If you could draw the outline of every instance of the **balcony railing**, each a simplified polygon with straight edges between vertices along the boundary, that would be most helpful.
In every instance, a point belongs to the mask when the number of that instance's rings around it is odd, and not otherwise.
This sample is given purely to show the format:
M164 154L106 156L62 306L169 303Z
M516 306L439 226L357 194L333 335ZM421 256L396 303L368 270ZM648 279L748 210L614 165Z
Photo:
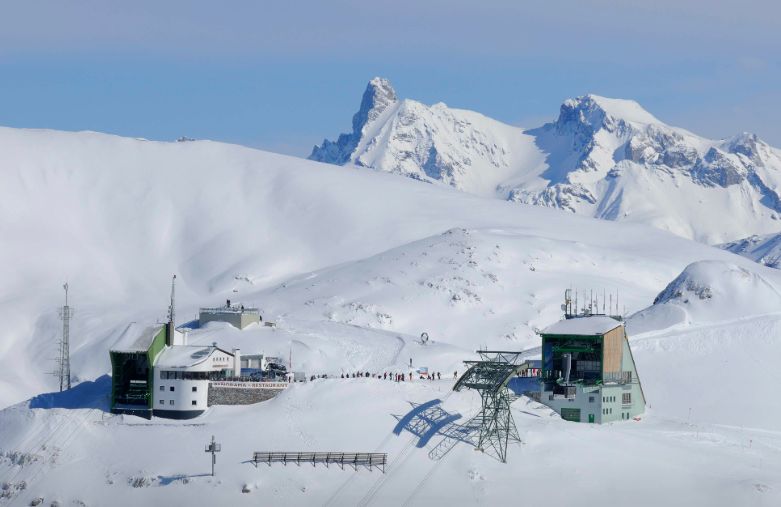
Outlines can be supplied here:
M200 308L198 312L208 314L233 313L237 314L246 313L250 313L259 314L259 309L255 307L227 306L220 307L212 307Z

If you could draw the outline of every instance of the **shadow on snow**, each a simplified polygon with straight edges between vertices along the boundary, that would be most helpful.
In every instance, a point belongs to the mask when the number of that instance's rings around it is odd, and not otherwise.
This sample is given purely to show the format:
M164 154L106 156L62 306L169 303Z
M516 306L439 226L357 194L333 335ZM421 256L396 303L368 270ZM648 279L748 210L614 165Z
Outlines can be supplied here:
M41 394L34 397L29 400L29 408L34 409L52 409L56 408L71 409L98 409L108 413L110 408L111 378L109 375L104 375L92 381L85 381L66 391Z

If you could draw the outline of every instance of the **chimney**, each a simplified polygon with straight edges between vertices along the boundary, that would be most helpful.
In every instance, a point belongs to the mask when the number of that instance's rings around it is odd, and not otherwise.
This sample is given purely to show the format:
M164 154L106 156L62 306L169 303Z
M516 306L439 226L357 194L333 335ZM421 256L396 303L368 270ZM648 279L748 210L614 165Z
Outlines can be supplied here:
M239 348L234 348L233 350L234 360L234 364L233 368L235 377L241 377L241 354Z

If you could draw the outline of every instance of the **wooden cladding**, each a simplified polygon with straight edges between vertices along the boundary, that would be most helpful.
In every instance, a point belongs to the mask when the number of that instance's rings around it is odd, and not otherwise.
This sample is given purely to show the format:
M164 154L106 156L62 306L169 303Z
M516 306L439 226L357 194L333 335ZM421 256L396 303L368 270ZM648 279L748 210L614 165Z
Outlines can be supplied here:
M625 338L624 335L624 328L620 326L604 334L603 349L603 375L608 374L622 372L623 343Z

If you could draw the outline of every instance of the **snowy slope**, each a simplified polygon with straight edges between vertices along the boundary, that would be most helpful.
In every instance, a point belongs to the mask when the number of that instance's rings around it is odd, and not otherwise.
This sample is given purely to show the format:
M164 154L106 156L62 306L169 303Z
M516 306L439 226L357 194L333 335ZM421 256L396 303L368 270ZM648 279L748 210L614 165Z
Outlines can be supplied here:
M762 315L778 313L781 308L781 279L772 271L766 270L760 271L721 261L699 261L688 266L657 295L652 306L633 315L630 320L629 329L631 333L641 333L646 331L689 326L711 324Z
M513 413L523 444L510 444L507 465L476 451L467 443L456 443L442 459L435 459L443 438L436 435L426 447L417 448L418 438L406 431L397 436L390 431L413 404L441 398L444 411L459 415L459 425L475 415L481 402L474 392L449 394L453 381L398 383L369 379L323 380L297 385L269 402L243 407L214 407L194 423L108 415L100 387L109 385L106 377L70 396L46 396L1 411L0 478L12 491L14 505L26 505L35 498L76 505L265 504L306 505L469 505L500 504L521 495L531 504L568 505L574 492L587 504L605 504L617 495L634 498L633 505L774 505L781 501L781 434L777 428L778 405L770 403L773 387L757 380L779 381L764 374L776 345L763 338L748 351L738 343L758 331L781 332L778 318L715 332L702 331L635 341L635 355L651 407L642 420L598 426L565 422L542 406L522 398L513 404ZM385 474L335 466L253 466L247 461L255 450L344 450L388 451L390 463ZM208 457L201 449L213 434L222 445L214 478L210 477ZM733 372L757 387L751 399L745 397L744 382L728 382L711 389L712 381ZM519 486L519 478L533 479L534 487ZM748 364L757 364L758 370L744 370ZM561 487L562 476L567 477L567 487Z
M773 268L777 268L781 267L781 234L758 235L753 235L747 238L723 244L718 246L729 251L753 260L759 263Z
M534 477L535 488L521 488L528 502L557 505L571 502L572 489L560 487L563 473L587 503L606 503L615 494L638 496L639 506L677 503L721 505L775 504L781 497L779 406L767 403L780 380L771 368L781 324L773 310L781 273L733 254L641 225L589 219L557 210L471 196L453 189L348 167L335 167L213 142L159 143L97 134L0 129L0 232L3 238L0 296L0 407L53 389L46 359L55 355L62 280L69 279L76 313L72 331L73 369L80 384L66 394L40 395L0 411L0 484L7 484L15 506L39 497L65 505L258 504L312 505L491 504L518 497L518 477ZM521 398L513 407L524 445L512 447L507 466L460 443L441 461L428 457L441 438L418 450L409 433L391 434L397 418L416 403L438 398L462 422L475 415L480 401L473 393L450 394L452 373L482 345L517 350L537 345L534 329L557 321L564 288L618 290L629 314L647 307L660 292L672 294L652 307L679 306L690 316L672 323L654 318L632 334L638 367L651 407L642 421L598 427L565 423L547 409ZM294 368L313 373L404 371L409 362L444 372L443 381L398 384L370 379L329 379L296 386L270 402L244 407L212 407L202 418L187 422L115 417L106 412L110 381L107 351L130 321L147 322L164 316L172 272L178 273L179 319L191 319L199 305L216 304L228 297L260 306L265 317L278 323L277 329L254 326L242 332L216 323L191 334L191 341L285 356L292 350ZM246 462L254 450L387 450L391 460L387 475L307 467L255 468ZM750 375L696 397L690 382L750 370ZM209 467L202 447L213 433L223 445L215 479L203 475ZM734 292L747 300L735 313L724 313ZM689 302L700 286L708 286L714 297ZM416 342L422 330L433 339L426 347ZM616 479L605 487L604 472Z
M61 282L69 280L77 313L72 333L73 374L87 380L109 372L106 351L130 321L146 322L165 317L170 273L178 273L179 316L192 316L199 305L213 305L229 297L260 305L268 317L343 323L399 333L407 339L427 330L434 340L456 345L469 353L482 344L524 346L533 338L533 329L556 320L563 288L618 290L629 312L643 308L685 265L705 258L755 265L748 260L651 229L577 217L560 211L477 198L453 190L378 173L330 166L214 142L160 143L96 134L0 129L0 151L3 155L0 230L6 239L0 257L2 269L0 370L16 372L17 364L35 365L23 375L0 375L2 406L54 387L54 379L43 374L52 369L61 327L55 311L62 301ZM274 351L284 353L290 342L285 342Z
M387 80L376 78L369 83L358 112L353 119L353 133L342 135L336 143L327 140L313 149L310 159L336 164L354 164L447 185L475 194L544 206L555 207L592 217L648 224L688 238L714 243L745 237L750 233L765 233L777 230L780 209L781 153L747 132L725 140L710 140L661 122L635 102L589 95L563 102L557 121L529 130L508 126L470 111L451 109L442 104L427 106L409 99L400 100Z

